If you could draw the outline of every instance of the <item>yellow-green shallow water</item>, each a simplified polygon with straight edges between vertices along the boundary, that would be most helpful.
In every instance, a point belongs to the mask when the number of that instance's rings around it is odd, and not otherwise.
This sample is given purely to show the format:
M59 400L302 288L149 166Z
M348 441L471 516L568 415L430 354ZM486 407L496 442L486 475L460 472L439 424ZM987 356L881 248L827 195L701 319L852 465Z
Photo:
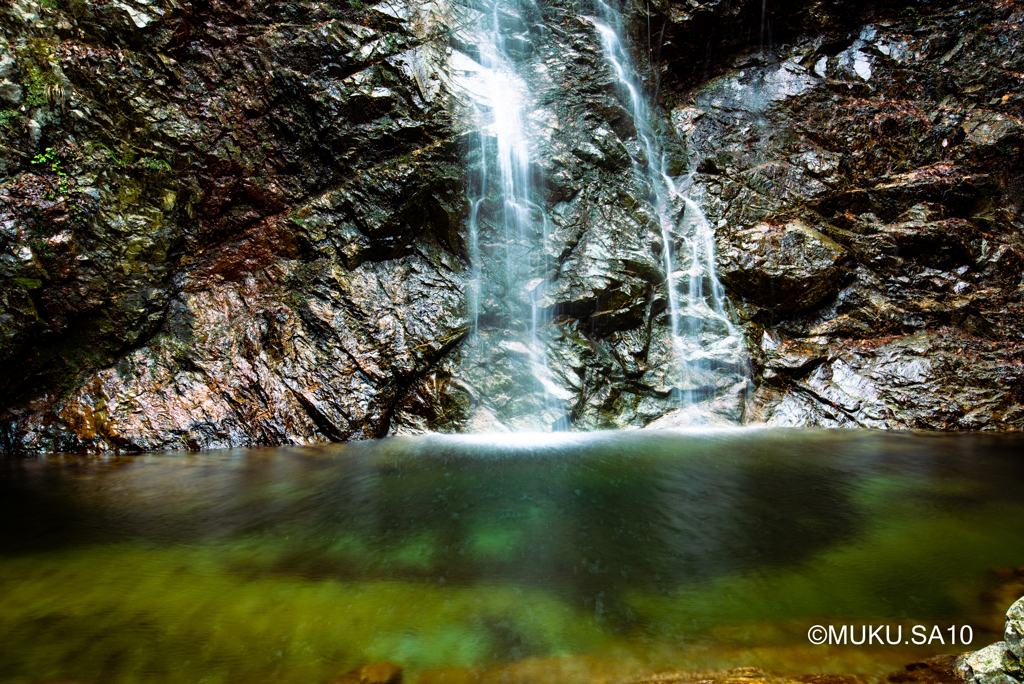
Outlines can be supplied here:
M994 569L1024 567L1024 440L1016 436L896 434L875 432L734 430L703 432L635 432L582 435L402 438L352 445L115 458L36 457L0 459L0 682L322 682L366 662L388 659L403 666L407 680L436 681L440 674L470 671L508 681L614 681L654 670L762 666L785 672L885 672L918 657L977 648L996 639L997 614L1014 590ZM940 626L946 643L815 647L806 633L815 624L900 626L908 640L914 625ZM948 626L973 632L973 645L952 644Z

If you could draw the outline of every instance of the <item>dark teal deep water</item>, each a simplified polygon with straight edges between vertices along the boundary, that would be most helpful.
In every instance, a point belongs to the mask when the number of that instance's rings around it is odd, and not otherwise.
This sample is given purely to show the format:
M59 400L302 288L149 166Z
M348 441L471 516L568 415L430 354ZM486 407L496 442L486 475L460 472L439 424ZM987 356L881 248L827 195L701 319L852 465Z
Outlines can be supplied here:
M813 646L806 633L813 624L902 626L906 637L914 625L971 626L975 649L989 642L1013 587L999 586L999 568L1024 567L1024 437L827 431L712 431L401 438L347 445L91 459L72 457L0 458L0 683L63 679L111 682L319 682L366 662L388 658L404 666L408 681L452 681L448 674L509 681L622 679L656 669L761 665L784 671L884 672L923 655L968 650L951 642L894 646Z

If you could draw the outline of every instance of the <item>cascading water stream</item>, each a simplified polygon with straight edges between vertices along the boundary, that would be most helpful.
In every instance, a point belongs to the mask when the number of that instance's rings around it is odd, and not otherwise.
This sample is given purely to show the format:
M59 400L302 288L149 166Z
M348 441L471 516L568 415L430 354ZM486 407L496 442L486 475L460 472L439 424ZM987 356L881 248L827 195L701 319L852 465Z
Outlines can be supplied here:
M518 72L507 51L503 23L518 10L513 4L498 0L480 18L477 62L479 69L468 91L478 134L478 164L470 193L471 204L469 230L472 277L470 304L473 323L473 344L479 344L481 339L480 318L484 304L483 290L486 277L503 292L506 303L501 313L510 329L526 332L529 362L538 393L543 397L544 408L556 416L565 412L552 394L556 389L550 377L545 346L539 332L550 321L550 312L540 304L545 279L536 277L538 250L535 245L544 244L548 236L548 219L536 198L537 192L531 177L529 144L524 115L530 96L528 85ZM484 233L483 214L489 210L491 243L485 255L480 236ZM529 303L529 313L522 312L522 303ZM487 163L490 157L496 161L493 167ZM522 297L510 296L521 291Z
M595 0L598 18L566 13L564 8L509 0L485 0L485 5L469 8L450 64L472 124L469 236L472 280L469 301L473 333L467 348L470 386L477 400L471 429L555 430L589 410L592 421L606 410L594 394L626 369L639 352L652 359L646 390L622 400L647 417L656 401L685 406L707 399L736 384L740 338L725 312L727 303L714 266L714 232L697 204L681 194L640 79L624 39L622 18L614 7ZM632 264L652 258L652 269L664 272L666 325L657 327L644 350L626 351L624 339L609 341L598 328L634 320L644 285L630 284ZM575 72L583 62L611 69L620 94L591 92ZM624 170L628 197L622 203L600 186L583 189L577 183L591 183L612 169ZM613 103L633 125L620 129L599 124L601 101ZM660 251L634 262L630 253L652 239L644 224L652 218L658 225ZM572 64L560 64L559 39L574 54ZM637 246L605 242L621 230ZM567 311L566 326L551 325L554 310ZM652 402L638 397L645 391L657 393ZM573 317L590 328L571 327ZM600 401L620 402L615 395Z
M672 231L672 224L667 207L670 196L667 190L671 185L666 178L656 178L652 172L655 159L661 160L661 155L656 145L656 140L650 128L650 117L638 86L627 72L629 60L615 28L595 20L594 24L600 34L605 55L621 84L628 94L637 135L642 144L646 159L642 160L632 159L634 171L648 174L654 192L656 212L660 225L663 248L662 252L667 284L667 295L673 344L679 354L679 315L678 296L675 284ZM607 5L600 3L608 16L614 11Z
M642 85L623 40L622 21L619 12L609 4L596 0L605 21L590 18L601 38L604 54L629 102L642 154L632 158L634 172L645 176L653 192L654 206L661 232L663 265L665 272L670 330L678 371L692 383L708 371L708 353L700 337L710 319L722 325L727 333L716 346L735 346L739 344L739 336L727 313L724 290L716 275L714 251L714 232L698 204L680 193L678 184L668 172L664 147L653 125L653 116L642 94ZM687 270L685 307L681 306L678 292L680 259L675 244L677 234L681 234ZM679 394L680 403L687 405L704 398L685 388ZM705 281L710 292L705 293Z

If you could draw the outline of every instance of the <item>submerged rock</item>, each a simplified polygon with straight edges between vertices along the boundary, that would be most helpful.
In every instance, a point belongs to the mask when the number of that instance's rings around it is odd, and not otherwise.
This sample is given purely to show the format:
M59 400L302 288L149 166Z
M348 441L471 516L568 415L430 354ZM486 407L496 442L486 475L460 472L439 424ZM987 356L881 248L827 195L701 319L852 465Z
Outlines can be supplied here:
M862 675L828 674L784 675L757 667L744 667L728 670L661 673L636 680L637 684L683 684L703 682L719 684L866 684L875 680L890 684L963 684L955 669L955 656L946 655L908 664L901 670L890 673L880 678Z
M1002 632L1005 626L1009 629L1007 612L1008 607L1016 603L1019 597L1024 597L1024 567L1000 567L990 571L990 587L980 594L980 598L984 607L984 611L978 625L987 631L996 632ZM1008 630L1006 640L1014 641Z
M963 680L959 675L956 668L957 657L953 655L941 655L925 660L907 664L902 671L892 672L885 676L883 681L889 684L963 684Z
M379 661L360 667L331 680L330 684L401 684L403 677L402 667L387 661Z
M699 682L710 682L716 684L796 684L797 682L811 684L866 684L867 678L855 675L796 675L788 676L757 667L740 667L728 670L664 672L638 679L636 684L695 684Z

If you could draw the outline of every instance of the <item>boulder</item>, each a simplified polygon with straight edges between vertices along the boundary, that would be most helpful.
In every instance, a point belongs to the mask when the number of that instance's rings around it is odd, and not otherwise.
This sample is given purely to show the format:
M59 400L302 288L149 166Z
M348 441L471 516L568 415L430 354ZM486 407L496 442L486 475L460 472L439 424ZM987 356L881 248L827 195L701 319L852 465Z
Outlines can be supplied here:
M789 313L810 308L838 292L842 283L842 264L847 250L822 233L801 221L795 220L779 225L760 224L719 239L717 263L721 280L728 289L762 306L779 313Z
M1007 618L1005 632L1005 642L1010 652L1015 656L1019 663L1024 663L1024 596L1011 606L1007 613Z
M1020 684L1024 679L1019 661L1008 650L1006 642L998 642L978 651L962 655L956 661L956 672L962 679L970 684Z

